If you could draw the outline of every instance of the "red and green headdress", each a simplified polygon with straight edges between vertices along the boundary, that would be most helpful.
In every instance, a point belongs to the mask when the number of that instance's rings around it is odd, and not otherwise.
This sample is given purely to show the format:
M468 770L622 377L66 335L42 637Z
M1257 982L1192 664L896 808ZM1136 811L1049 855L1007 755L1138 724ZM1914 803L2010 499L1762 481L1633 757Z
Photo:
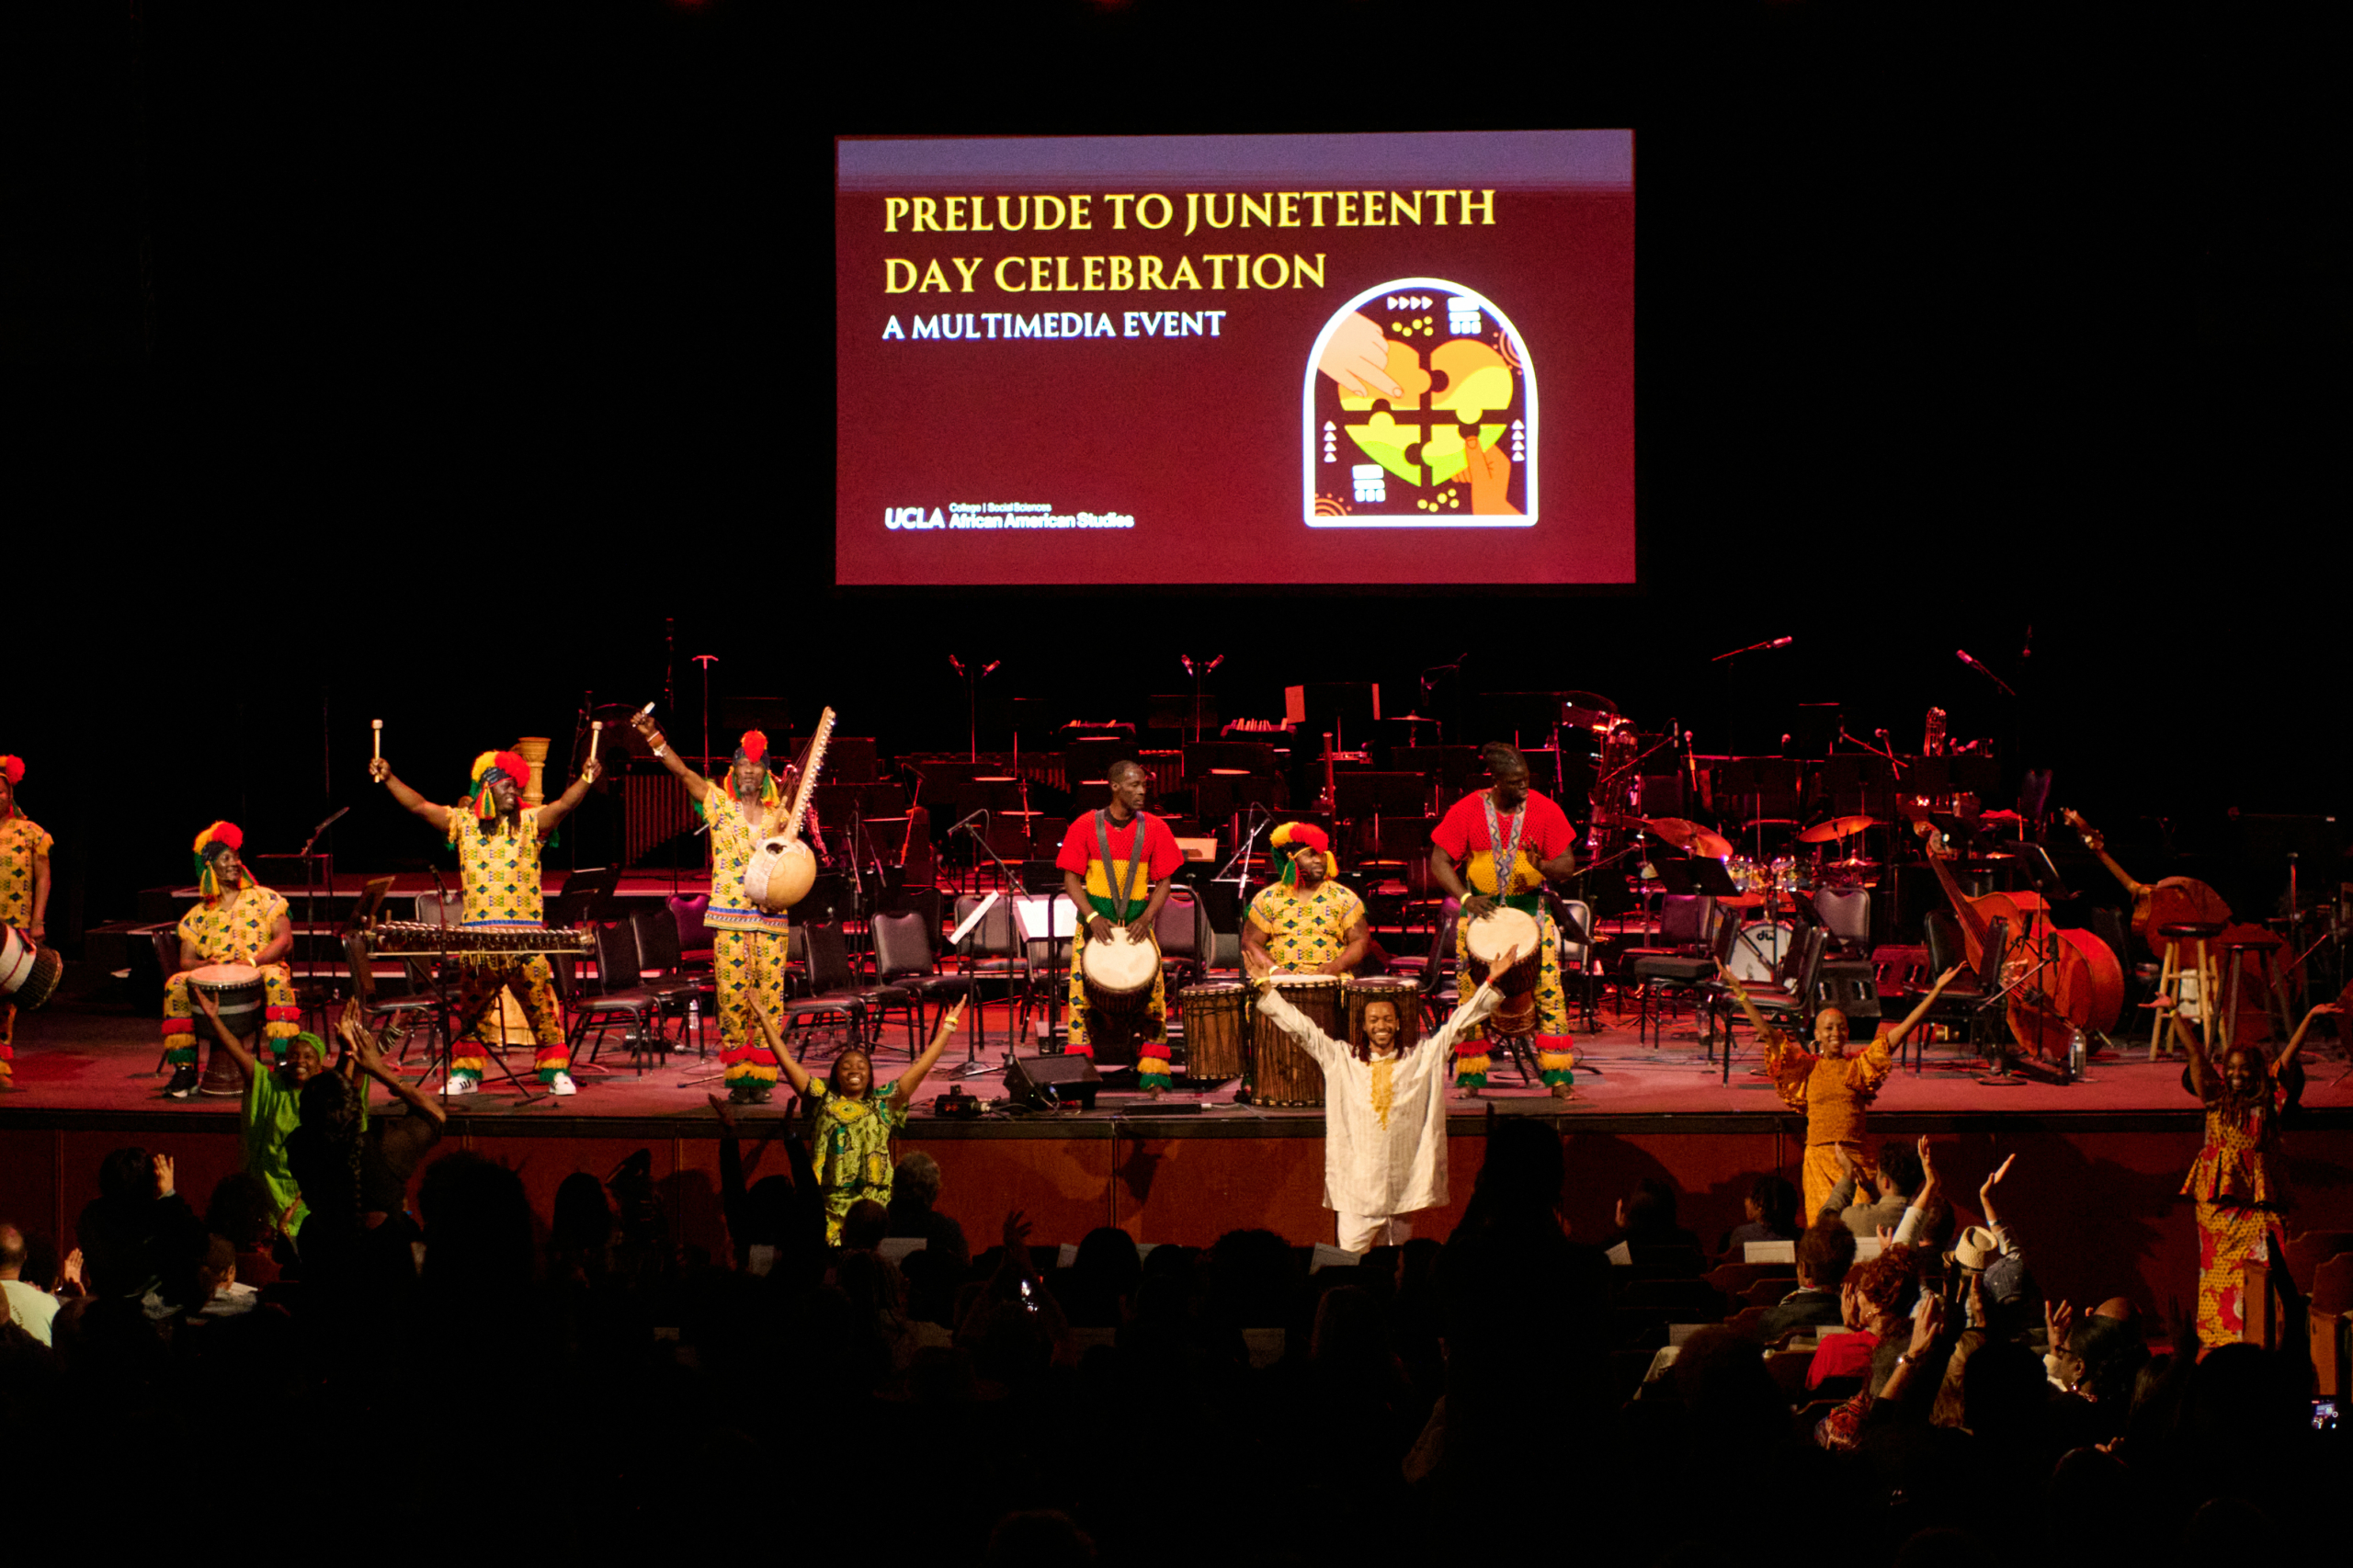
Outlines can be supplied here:
M218 901L222 892L216 869L216 859L222 851L241 851L244 840L241 829L226 821L216 821L197 835L192 846L196 858L196 869L201 896L207 903Z
M13 755L0 755L0 777L5 777L12 790L24 776L25 767L22 759ZM14 814L13 792L7 812L0 814L0 821L6 821L6 817Z
M511 780L518 790L527 787L529 776L529 764L513 751L485 751L474 760L472 769L472 790L468 798L479 818L486 822L497 816L497 805L490 786L492 773L499 773Z
M779 797L773 765L768 760L768 741L763 731L753 729L744 733L734 755L735 760L760 763L768 769L763 782L760 799L763 803L775 802Z
M1284 862L1280 881L1287 885L1296 885L1295 856L1302 849L1312 849L1324 857L1326 877L1336 875L1336 863L1331 857L1328 835L1324 829L1309 823L1292 821L1279 824L1271 835L1270 844Z

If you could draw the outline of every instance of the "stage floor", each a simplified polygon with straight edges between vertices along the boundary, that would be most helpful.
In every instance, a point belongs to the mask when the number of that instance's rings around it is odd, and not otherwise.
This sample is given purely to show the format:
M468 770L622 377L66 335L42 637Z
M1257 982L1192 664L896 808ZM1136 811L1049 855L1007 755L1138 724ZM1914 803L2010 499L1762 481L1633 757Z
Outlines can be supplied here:
M1570 1119L1696 1131L1693 1119L1780 1118L1788 1114L1758 1069L1760 1054L1745 1028L1736 1039L1729 1083L1688 1019L1668 1025L1663 1045L1646 1043L1604 1007L1600 1031L1578 1035L1579 1065L1574 1096L1564 1103L1521 1080L1501 1057L1485 1096L1455 1099L1457 1121L1487 1114L1556 1114ZM63 1002L18 1019L14 1093L0 1099L0 1127L44 1113L105 1117L134 1113L234 1117L233 1098L164 1099L155 1023L98 1004ZM2145 1046L2099 1052L2084 1081L2065 1085L2033 1077L2011 1087L1983 1085L1983 1063L1958 1045L1930 1044L1923 1070L1905 1062L1881 1091L1874 1116L2080 1118L2129 1116L2140 1122L2197 1124L2198 1108L2181 1085L2179 1058L2149 1062ZM1180 1074L1176 1089L1157 1102L1134 1091L1131 1073L1107 1067L1095 1110L1020 1116L995 1114L973 1122L932 1119L929 1102L954 1084L985 1101L1002 1099L1009 1009L989 1005L981 1073L963 1076L966 1045L961 1035L919 1095L926 1136L1051 1135L1048 1123L1142 1119L1165 1124L1165 1136L1185 1136L1189 1127L1259 1136L1319 1136L1322 1110L1236 1105L1233 1083L1193 1091ZM577 1096L525 1102L494 1072L481 1093L449 1104L460 1119L605 1123L711 1117L705 1096L719 1089L716 1028L706 1059L688 1047L635 1068L615 1030L594 1062L582 1049ZM2307 1110L2353 1110L2353 1086L2335 1041L2323 1041L2308 1063ZM879 1076L893 1077L909 1059L906 1027L893 1019L876 1062ZM813 1056L822 1062L838 1047L838 1033L818 1030ZM529 1049L508 1051L517 1074L529 1077ZM776 1108L748 1110L747 1116L782 1115L782 1092Z

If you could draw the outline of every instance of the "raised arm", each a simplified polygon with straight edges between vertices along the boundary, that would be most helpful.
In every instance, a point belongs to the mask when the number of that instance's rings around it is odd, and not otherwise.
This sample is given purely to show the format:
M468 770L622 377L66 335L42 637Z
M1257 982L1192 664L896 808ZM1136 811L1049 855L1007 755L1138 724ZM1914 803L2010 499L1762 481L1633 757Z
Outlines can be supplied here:
M537 809L538 828L542 837L553 831L557 824L584 800L589 789L602 774L602 763L593 758L585 762L581 775L557 798Z
M245 1085L251 1085L258 1070L256 1060L227 1028L210 994L192 985L190 990L220 1044L236 1063Z
M1770 1032L1772 1028L1755 1006L1745 987L1728 967L1720 959L1717 968L1728 990L1759 1035Z
M911 1108L925 1078L936 1064L949 1040L960 1027L966 1001L960 999L940 1019L932 1038L923 1052L899 1078L894 1085L892 1096L903 1112Z
M2171 1032L2184 1051L2192 1092L2203 1101L2208 1092L2209 1072L2203 1045L2192 1033L2172 997L2161 994L2154 1005L2167 1015Z
M704 802L709 793L709 781L687 765L676 752L667 746L666 736L659 731L650 714L641 713L630 722L647 742L657 760L684 786L692 802L699 806Z
M1988 1230L1997 1228L2002 1224L1995 1206L1995 1189L2007 1174L2016 1158L2014 1152L2009 1155L1986 1177L1979 1191L1980 1209Z
M389 1089L411 1112L433 1121L437 1126L447 1126L447 1113L435 1098L427 1096L392 1073L384 1060L374 1033L360 1026L357 1001L347 1002L338 1020L338 1031L349 1057L355 1062L360 1073Z
M764 1006L756 998L749 1000L748 1005L752 1017L796 1094L806 1095L813 1080L811 1074L784 1048L771 1021L767 1017Z
M1927 1015L1941 993L1961 971L1964 966L1955 965L1938 975L1929 991L1908 1015L1885 1035L1886 1043L1891 1050L1902 1042L1908 1034Z
M402 807L425 820L438 831L446 835L449 830L449 809L428 801L394 776L386 759L376 757L369 762L370 778L384 785Z
M2340 1005L2333 1003L2314 1005L2301 1022L2273 1064L2274 1077L2286 1071L2299 1052L2314 1018L2325 1014L2336 1015L2341 1012Z

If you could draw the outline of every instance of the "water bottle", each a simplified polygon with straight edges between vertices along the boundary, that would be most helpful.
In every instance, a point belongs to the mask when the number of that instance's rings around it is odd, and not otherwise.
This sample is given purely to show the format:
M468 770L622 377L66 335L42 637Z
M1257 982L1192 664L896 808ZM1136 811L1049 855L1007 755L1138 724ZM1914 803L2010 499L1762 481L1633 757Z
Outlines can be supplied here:
M2069 1076L2071 1080L2081 1080L2086 1070L2087 1056L2087 1044L2084 1031L2079 1026L2072 1029L2068 1051Z
M692 993L689 997L688 1019L688 1038L699 1052L702 1046L702 1039L699 1022L699 993Z

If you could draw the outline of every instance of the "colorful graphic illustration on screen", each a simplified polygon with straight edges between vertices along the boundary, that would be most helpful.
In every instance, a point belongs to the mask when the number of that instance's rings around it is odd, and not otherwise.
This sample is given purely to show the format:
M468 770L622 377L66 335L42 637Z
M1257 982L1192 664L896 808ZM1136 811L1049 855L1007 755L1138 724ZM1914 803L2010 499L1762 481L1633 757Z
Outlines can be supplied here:
M1327 322L1310 356L1304 388L1304 522L1312 528L1528 527L1538 522L1538 413L1534 371L1520 336L1499 310L1475 291L1443 279L1415 278L1388 282L1351 299Z

